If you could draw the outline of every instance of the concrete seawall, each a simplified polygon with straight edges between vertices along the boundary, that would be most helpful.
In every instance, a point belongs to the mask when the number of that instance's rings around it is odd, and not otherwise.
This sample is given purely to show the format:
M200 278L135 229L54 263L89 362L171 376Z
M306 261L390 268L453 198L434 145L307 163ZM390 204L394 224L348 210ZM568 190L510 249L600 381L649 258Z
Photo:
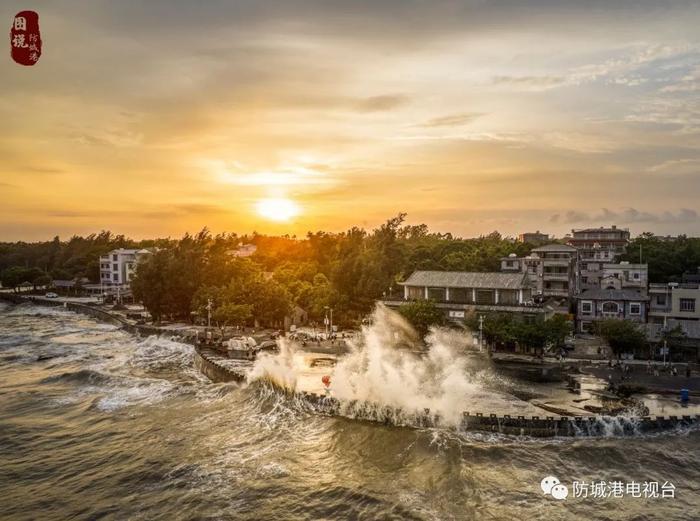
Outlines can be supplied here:
M633 435L641 433L666 431L700 424L700 415L641 417L592 416L588 417L545 416L528 417L464 412L459 428L463 430L482 431L513 435L524 435L536 437ZM366 402L344 402L330 396L302 392L290 394L302 404L317 413L347 417L362 421L370 421L399 426L418 427L431 427L441 424L441 418L427 410L416 412L409 412L399 409ZM0 299L17 304L30 302L46 306L61 307L112 324L139 336L146 336L173 333L156 327L133 324L104 310L83 304L57 301L40 297L30 297L4 293L0 293ZM220 356L206 350L194 349L194 367L214 382L245 381L245 371L225 366L217 360ZM181 338L183 342L192 343L190 339Z
M459 430L470 431L482 431L513 435L523 435L537 437L608 436L620 436L663 431L700 425L700 415L641 417L601 416L581 417L551 416L540 417L536 416L529 417L463 412ZM441 424L441 418L427 410L417 413L371 403L349 402L342 402L330 396L322 396L311 393L299 393L301 398L317 412L394 425L418 427L433 427Z
M233 381L240 382L245 380L245 375L243 372L235 371L220 364L211 354L199 349L195 348L194 359L194 365L198 370L213 382L228 382Z

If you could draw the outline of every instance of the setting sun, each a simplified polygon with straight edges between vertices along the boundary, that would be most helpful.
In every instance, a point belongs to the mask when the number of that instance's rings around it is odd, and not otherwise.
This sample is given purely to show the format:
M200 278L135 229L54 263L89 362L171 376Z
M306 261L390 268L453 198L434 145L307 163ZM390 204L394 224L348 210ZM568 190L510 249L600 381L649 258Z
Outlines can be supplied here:
M269 198L258 201L256 208L258 214L270 220L280 222L288 221L292 218L297 216L300 212L299 206L292 200L285 198Z

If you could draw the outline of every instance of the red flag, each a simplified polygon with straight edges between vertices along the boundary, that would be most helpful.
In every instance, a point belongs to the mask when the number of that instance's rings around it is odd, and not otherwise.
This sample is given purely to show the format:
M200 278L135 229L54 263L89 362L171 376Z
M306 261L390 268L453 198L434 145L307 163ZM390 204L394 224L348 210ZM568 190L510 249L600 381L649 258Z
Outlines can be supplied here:
M38 61L42 51L42 43L39 26L38 15L35 11L21 11L14 17L10 33L11 56L16 63L27 66L34 66Z

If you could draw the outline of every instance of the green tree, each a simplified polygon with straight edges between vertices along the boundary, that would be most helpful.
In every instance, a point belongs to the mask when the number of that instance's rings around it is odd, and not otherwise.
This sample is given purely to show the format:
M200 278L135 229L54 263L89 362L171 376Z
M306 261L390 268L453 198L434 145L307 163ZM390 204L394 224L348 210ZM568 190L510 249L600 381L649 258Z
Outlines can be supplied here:
M445 316L443 311L437 307L435 303L431 300L418 300L403 305L399 308L399 312L418 332L421 336L425 336L431 327L444 325L445 321Z
M255 284L251 290L249 301L252 305L253 315L258 324L276 327L282 323L287 315L291 312L292 306L292 302L289 294L282 285L273 280L260 281Z
M216 324L219 328L223 337L228 326L243 326L252 316L252 306L248 304L236 304L228 302L221 305L214 310L212 317Z
M544 322L544 333L546 338L546 342L556 348L564 346L566 338L572 333L572 324L565 315L557 314Z
M13 266L4 270L0 274L0 280L3 286L17 291L17 288L24 282L28 280L29 276L29 269L19 266Z
M135 299L141 302L150 314L154 322L158 323L170 310L170 296L168 291L172 284L167 277L172 273L168 270L171 262L171 255L169 250L161 250L152 254L138 264L130 285Z
M612 319L607 319L595 323L595 333L605 339L613 352L619 356L621 353L634 353L643 350L647 344L646 335L638 324L628 320Z

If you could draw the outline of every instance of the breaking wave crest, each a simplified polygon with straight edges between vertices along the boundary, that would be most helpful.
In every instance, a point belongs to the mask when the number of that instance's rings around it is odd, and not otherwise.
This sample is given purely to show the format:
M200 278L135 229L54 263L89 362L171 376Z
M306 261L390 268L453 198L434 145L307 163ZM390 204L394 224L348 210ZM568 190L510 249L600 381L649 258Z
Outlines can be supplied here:
M458 426L462 415L474 398L483 392L482 377L475 370L474 361L467 355L471 349L469 336L458 332L439 329L434 329L423 344L413 329L401 316L379 304L372 315L370 325L363 327L359 336L350 342L350 353L339 360L331 376L331 392L333 397L347 404L354 403L366 413L374 407L379 415L388 407L410 417L423 414L426 409L447 425ZM298 391L297 380L301 370L299 358L294 356L294 346L282 340L279 354L261 356L256 362L248 381L266 380L285 390Z

